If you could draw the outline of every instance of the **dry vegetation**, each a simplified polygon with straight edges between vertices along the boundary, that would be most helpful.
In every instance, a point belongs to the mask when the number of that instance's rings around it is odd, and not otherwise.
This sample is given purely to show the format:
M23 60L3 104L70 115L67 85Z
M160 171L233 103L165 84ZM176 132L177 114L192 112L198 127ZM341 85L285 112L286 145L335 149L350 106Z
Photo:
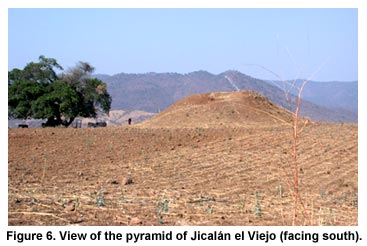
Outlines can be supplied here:
M166 111L149 121L133 126L86 129L9 129L9 159L8 163L9 187L8 201L9 213L9 225L234 225L291 225L293 218L293 195L286 183L286 177L292 176L292 114L276 106L257 94L245 92L235 93L218 93L192 96L174 105ZM311 225L358 225L358 147L357 143L358 125L313 123L302 121L298 141L298 153L300 193L311 218ZM296 223L301 225L307 222L300 211Z

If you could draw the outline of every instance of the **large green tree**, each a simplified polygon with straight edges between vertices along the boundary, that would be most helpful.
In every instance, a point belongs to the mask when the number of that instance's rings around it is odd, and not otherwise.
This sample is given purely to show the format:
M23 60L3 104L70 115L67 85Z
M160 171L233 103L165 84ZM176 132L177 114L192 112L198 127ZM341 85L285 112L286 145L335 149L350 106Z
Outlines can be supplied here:
M98 112L109 112L112 100L107 90L106 84L100 80L89 76L95 70L91 65L85 62L80 62L74 67L64 72L63 68L59 65L55 59L40 56L38 62L31 62L26 65L23 70L15 69L8 72L8 110L9 118L19 118L24 119L28 118L43 119L47 119L46 125L52 126L63 125L67 127L71 124L76 117L96 117ZM57 70L63 71L58 76Z

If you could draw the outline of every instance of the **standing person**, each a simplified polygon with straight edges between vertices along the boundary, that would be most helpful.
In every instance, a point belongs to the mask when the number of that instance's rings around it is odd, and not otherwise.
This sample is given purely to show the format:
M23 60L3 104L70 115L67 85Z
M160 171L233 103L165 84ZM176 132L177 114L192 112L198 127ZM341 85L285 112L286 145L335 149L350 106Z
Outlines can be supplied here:
M131 125L132 119L130 117L128 120L128 124Z

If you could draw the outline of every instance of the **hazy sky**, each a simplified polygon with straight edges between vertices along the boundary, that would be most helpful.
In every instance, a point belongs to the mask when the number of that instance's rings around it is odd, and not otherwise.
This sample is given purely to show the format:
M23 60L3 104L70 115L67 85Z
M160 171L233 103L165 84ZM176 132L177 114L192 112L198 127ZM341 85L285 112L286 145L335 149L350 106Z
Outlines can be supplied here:
M315 71L318 71L312 79L322 81L350 81L358 79L358 9L353 9L9 9L8 30L9 50L8 69L23 68L29 61L36 61L40 55L55 58L65 68L72 67L77 61L87 61L96 67L96 73L113 74L119 73L172 72L186 73L199 70L205 70L217 74L230 69L234 69L259 78L276 79L274 75L263 69L247 64L257 64L273 71L285 79L310 77Z

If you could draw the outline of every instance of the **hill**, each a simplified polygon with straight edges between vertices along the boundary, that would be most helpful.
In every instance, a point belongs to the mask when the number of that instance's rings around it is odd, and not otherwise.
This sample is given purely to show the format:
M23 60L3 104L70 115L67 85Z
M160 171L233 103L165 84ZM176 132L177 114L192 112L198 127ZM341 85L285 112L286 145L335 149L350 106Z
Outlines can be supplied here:
M264 96L250 91L195 94L177 102L150 120L137 124L103 128L82 128L8 129L8 220L9 225L104 225L108 226L129 225L218 225L246 226L261 225L283 226L298 225L330 225L353 226L358 224L358 126L354 124L342 124L320 123L303 124L298 134L297 149L297 158L299 165L299 184L303 207L293 221L294 197L292 182L294 170L293 161L292 127L293 113L276 105ZM110 119L120 120L132 113L116 111L110 115Z
M194 94L174 104L166 110L147 121L141 123L141 126L148 127L201 127L230 127L254 125L258 126L263 125L291 124L293 117L292 113L276 105L260 94L248 91L240 91L238 92L221 92L201 94Z
M334 81L330 82L326 82L308 81L303 91L302 95L303 99L328 108L339 110L349 111L357 115L358 113L358 81L344 82ZM282 81L266 81L281 88L285 87L284 86ZM297 93L296 89L291 89L289 93L296 95ZM296 80L295 84L299 86L302 82L302 80Z
M198 71L186 74L172 73L160 73L130 74L122 73L111 76L105 75L94 75L107 83L109 91L113 99L112 105L112 109L136 110L140 110L157 113L167 108L176 102L190 95L215 92L228 92L242 90L248 90L256 92L266 97L276 104L284 108L293 112L295 107L296 99L295 95L290 95L287 100L282 89L276 86L255 78L248 76L237 71L229 71L216 75L210 73L205 71ZM347 106L332 108L327 105L319 105L307 100L303 100L300 114L315 121L352 123L356 123L358 118L356 113L351 111ZM334 101L344 101L343 87L337 88L329 90L336 94ZM319 98L325 98L324 94L317 94ZM308 96L309 99L316 100ZM353 91L358 88L352 88ZM332 87L332 84L327 85Z

